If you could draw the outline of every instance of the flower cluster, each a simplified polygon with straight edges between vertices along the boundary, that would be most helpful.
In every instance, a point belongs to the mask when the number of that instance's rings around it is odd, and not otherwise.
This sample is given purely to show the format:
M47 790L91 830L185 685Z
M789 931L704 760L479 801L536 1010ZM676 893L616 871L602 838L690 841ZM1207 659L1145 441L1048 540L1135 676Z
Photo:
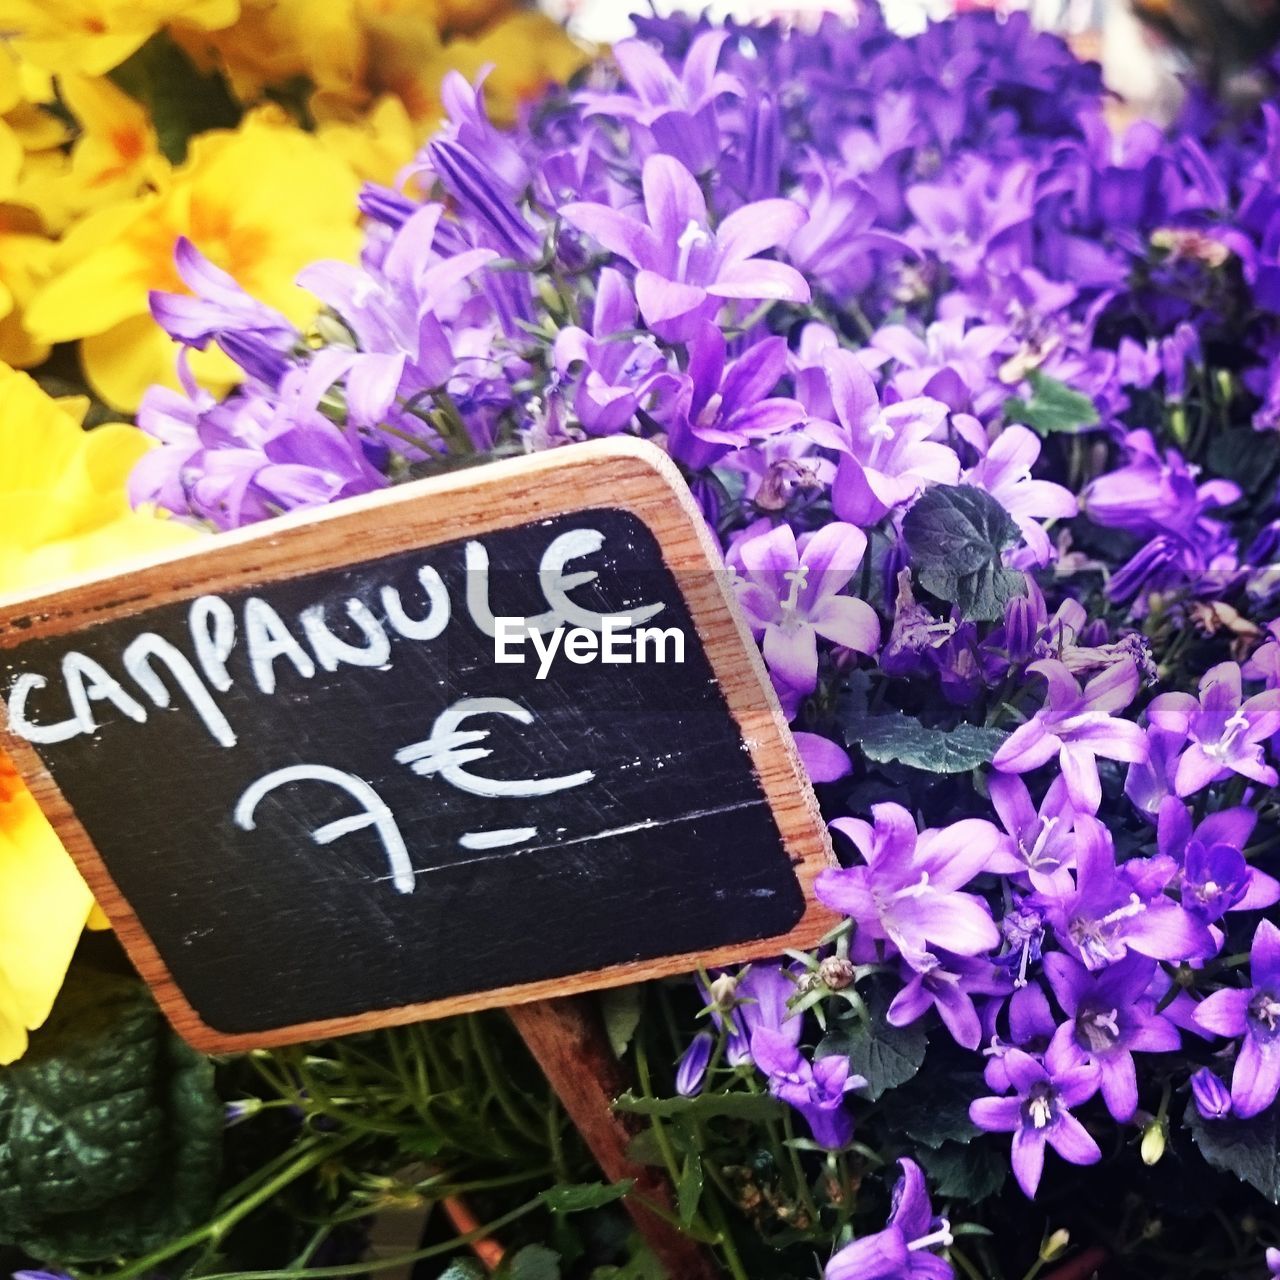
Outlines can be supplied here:
M1012 1134L1012 1170L1027 1196L1037 1195L1048 1147L1073 1165L1095 1164L1127 1128L1156 1161L1175 1110L1192 1126L1245 1122L1273 1104L1280 1085L1280 934L1256 914L1280 900L1267 858L1276 845L1280 712L1280 504L1280 97L1240 123L1197 101L1172 135L1140 123L1118 138L1108 129L1097 71L1018 17L971 16L899 39L869 12L854 26L720 28L659 18L510 132L493 126L479 91L455 75L444 86L449 120L419 156L413 176L425 199L369 184L359 199L368 223L360 265L315 262L300 280L328 309L305 330L212 265L196 236L177 257L189 296L153 295L153 311L188 354L218 347L243 373L234 393L151 391L139 421L162 445L134 472L134 496L223 529L452 467L465 458L627 433L656 441L682 466L735 575L740 601L824 802L843 864L821 875L817 895L847 921L808 968L759 966L708 989L714 1028L694 1036L677 1081L685 1095L760 1073L827 1151L849 1148L860 1102L902 1082L875 1078L847 1045L917 1031L970 1064L970 1132ZM884 1237L833 1257L828 1275L951 1275L913 1164Z
M583 55L552 22L503 0L344 0L318 5L307 0L1 0L0 78L0 359L20 368L38 367L58 342L79 341L85 376L96 395L118 410L133 410L149 384L173 381L168 341L147 315L148 289L181 287L170 257L175 235L196 234L208 256L301 323L314 314L314 302L293 287L297 270L316 257L357 254L355 191L361 179L393 180L441 117L440 82L451 67L487 75L491 101L504 119L514 119L520 104L579 67ZM229 387L235 369L222 357L203 362L210 386Z

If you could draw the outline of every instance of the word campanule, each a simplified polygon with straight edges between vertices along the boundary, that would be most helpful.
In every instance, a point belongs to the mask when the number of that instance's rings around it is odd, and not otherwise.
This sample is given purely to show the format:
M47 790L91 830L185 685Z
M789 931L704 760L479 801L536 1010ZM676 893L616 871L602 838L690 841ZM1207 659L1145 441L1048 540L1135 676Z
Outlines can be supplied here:
M119 664L139 696L95 658L76 650L64 654L58 678L32 671L19 673L9 689L7 704L10 731L34 743L45 746L96 733L105 704L130 721L146 723L149 702L161 710L172 705L174 685L214 739L225 748L235 747L238 738L214 695L229 692L236 681L227 663L241 646L252 681L263 696L276 692L278 663L306 680L344 665L389 670L392 664L392 636L423 643L441 636L453 616L453 603L438 569L424 564L416 573L424 600L408 608L398 589L388 584L364 589L367 599L348 597L341 606L360 643L342 638L330 629L325 602L303 609L292 626L263 598L251 595L236 608L220 595L194 598L187 614L193 660L166 637L144 631L124 647ZM603 549L604 534L584 527L554 537L540 558L537 578L547 611L517 621L524 634L563 633L569 623L575 631L598 632L619 615L600 614L575 603L569 593L598 579L596 570L565 571L570 563ZM490 558L483 543L469 540L464 547L466 612L476 629L495 638L497 623L490 602ZM633 608L627 616L633 625L647 621L666 607L659 603ZM63 687L60 700L48 691L54 681Z

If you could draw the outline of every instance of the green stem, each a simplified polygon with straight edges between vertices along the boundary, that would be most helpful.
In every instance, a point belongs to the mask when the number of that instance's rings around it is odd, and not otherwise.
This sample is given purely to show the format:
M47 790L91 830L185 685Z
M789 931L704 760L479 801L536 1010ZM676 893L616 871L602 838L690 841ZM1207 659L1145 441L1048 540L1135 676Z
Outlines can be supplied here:
M710 1224L717 1234L719 1244L724 1254L724 1258L734 1280L752 1280L744 1266L722 1208L715 1194L704 1197L703 1201L710 1220Z
M526 1138L537 1145L542 1145L543 1137L523 1116L494 1059L487 1038L479 1025L480 1019L474 1015L467 1018L468 1030L472 1045L496 1100L504 1113L516 1129Z
M789 1107L783 1118L784 1133L786 1140L785 1144L797 1186L797 1193L810 1217L811 1225L816 1229L820 1224L820 1215L809 1186L808 1180L805 1174L799 1152L793 1144L795 1136L791 1110Z
M207 1240L219 1240L238 1223L296 1180L328 1160L355 1141L357 1135L349 1134L336 1140L320 1144L298 1157L274 1177L263 1184L253 1193L213 1219L116 1271L109 1274L112 1280L126 1280L147 1274L169 1259L179 1255ZM306 1272L288 1272L281 1275L302 1275Z
M448 1241L428 1248L387 1258L370 1260L345 1265L319 1268L224 1273L203 1277L203 1280L327 1280L331 1278L361 1276L369 1273L402 1268L410 1264L455 1252L460 1245L465 1245L490 1235L540 1207L543 1201L538 1197L523 1204L494 1220ZM114 1274L110 1280L119 1280Z

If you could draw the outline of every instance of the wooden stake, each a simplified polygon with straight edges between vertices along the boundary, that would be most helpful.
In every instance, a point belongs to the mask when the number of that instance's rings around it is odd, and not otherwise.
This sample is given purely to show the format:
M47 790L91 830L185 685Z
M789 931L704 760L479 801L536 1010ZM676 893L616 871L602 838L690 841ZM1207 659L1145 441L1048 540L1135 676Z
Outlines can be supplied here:
M627 1088L627 1078L610 1045L597 1009L583 997L571 996L512 1006L507 1010L516 1027L555 1090L608 1180L634 1179L634 1191L624 1202L637 1227L672 1280L720 1280L722 1273L705 1250L643 1204L646 1199L674 1212L672 1188L656 1168L635 1163L627 1155L628 1144L640 1127L637 1118L613 1112L611 1102Z

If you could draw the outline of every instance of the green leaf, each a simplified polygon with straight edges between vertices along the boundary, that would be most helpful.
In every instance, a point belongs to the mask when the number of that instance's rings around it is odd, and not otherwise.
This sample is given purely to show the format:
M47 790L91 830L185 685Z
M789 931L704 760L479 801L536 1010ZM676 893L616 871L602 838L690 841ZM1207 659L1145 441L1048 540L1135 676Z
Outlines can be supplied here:
M967 620L993 621L1002 619L1007 601L1026 592L1023 573L1003 567L1002 551L1020 541L1018 526L994 497L971 485L937 486L925 490L903 517L903 531L913 569L922 586L938 598L956 605Z
M1023 423L1044 436L1054 433L1077 433L1097 425L1100 420L1095 404L1091 398L1073 390L1064 383L1033 369L1026 377L1032 389L1030 401L1015 397L1007 400L1002 408L1006 420L1015 423Z
M974 1204L993 1195L1003 1186L1007 1175L1008 1160L986 1144L974 1143L966 1145L947 1141L937 1150L925 1149L914 1153L934 1184L938 1197L960 1199Z
M509 1267L510 1280L561 1280L560 1255L554 1251L541 1245L531 1244L521 1249L511 1260Z
M1232 1174L1252 1186L1274 1204L1280 1204L1280 1105L1274 1104L1264 1112L1247 1120L1228 1118L1217 1120L1205 1120L1193 1105L1187 1104L1184 1120L1202 1154L1210 1165Z
M681 1222L687 1227L692 1223L697 1211L704 1185L704 1173L701 1158L697 1152L691 1151L686 1157L677 1186L677 1206Z
M637 1098L626 1092L613 1103L615 1110L635 1114L665 1118L683 1118L698 1120L722 1117L756 1122L782 1118L786 1111L785 1104L769 1095L740 1093L724 1094L707 1093L696 1097L654 1098Z
M893 1122L913 1142L936 1150L948 1142L966 1144L982 1133L969 1117L969 1105L972 1099L985 1091L983 1078L979 1072L949 1071L938 1076L931 1071L927 1080L922 1077L895 1096Z
M849 1057L851 1074L862 1075L868 1082L864 1092L873 1102L889 1090L899 1087L914 1077L923 1063L927 1047L927 1036L920 1021L899 1029L887 1023L885 1016L888 1000L878 987L865 999L871 1020L852 1019L832 1030L817 1047L814 1057L819 1058L838 1053Z
M0 1073L0 1244L11 1243L49 1264L85 1262L144 1253L190 1229L209 1215L215 1198L223 1132L223 1108L214 1090L212 1064L180 1041L163 1020L145 987L134 980L73 968L48 1021L31 1038L27 1055Z
M615 1055L621 1057L625 1052L640 1021L642 1005L642 989L638 984L604 990L600 995L602 1014L609 1040Z
M1207 453L1208 466L1216 473L1239 484L1247 495L1256 495L1271 483L1280 460L1280 450L1276 449L1274 436L1269 432L1261 432L1245 427L1217 432L1210 441Z
M559 1185L542 1192L541 1200L552 1213L566 1214L597 1209L628 1195L634 1183L634 1179L626 1179L609 1185L601 1182L569 1185Z
M990 761L1008 735L1004 731L963 723L951 730L928 727L900 710L885 714L844 719L841 725L846 745L859 747L868 760L878 763L897 762L937 774L966 772Z

